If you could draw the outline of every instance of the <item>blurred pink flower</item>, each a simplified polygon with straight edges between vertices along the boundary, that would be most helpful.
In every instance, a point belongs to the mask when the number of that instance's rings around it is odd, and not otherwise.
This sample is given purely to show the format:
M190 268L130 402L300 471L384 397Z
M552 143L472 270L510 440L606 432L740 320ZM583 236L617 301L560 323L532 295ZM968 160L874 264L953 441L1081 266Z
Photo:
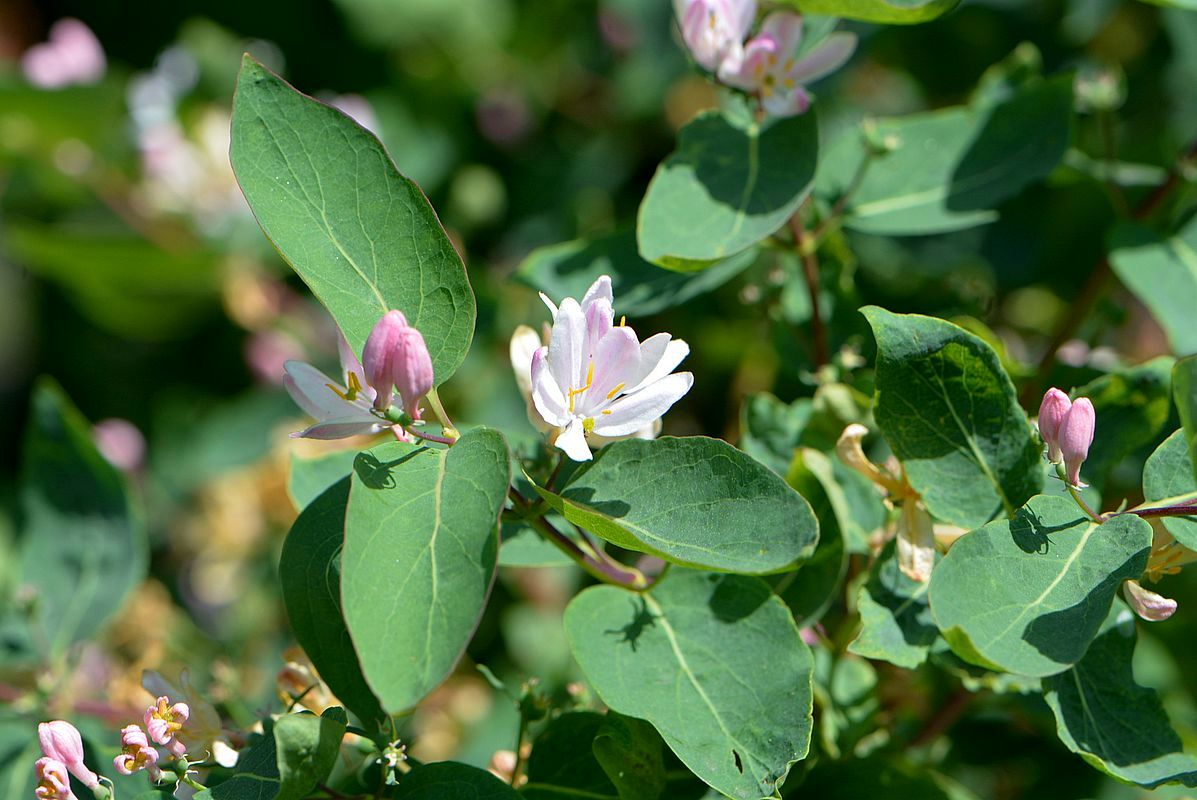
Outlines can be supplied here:
M379 130L379 120L372 104L363 96L356 94L343 94L334 96L328 101L330 105L347 115L361 126L377 135Z
M271 330L255 331L246 341L244 347L245 360L255 378L265 383L277 385L282 385L286 361L302 359L304 355L303 347L291 336L283 332Z
M738 69L744 53L743 42L756 16L756 0L675 0L675 13L680 22L683 39L695 62L707 70L713 72L734 71Z
M1179 604L1173 599L1167 598L1155 592L1142 587L1138 581L1128 580L1123 583L1123 592L1127 601L1139 617L1147 621L1162 621L1168 619L1176 610Z
M106 60L101 44L87 25L75 18L63 18L54 23L50 29L47 41L29 48L22 57L21 63L26 79L35 86L46 89L58 89L73 85L85 85L97 83L104 75L106 70Z
M810 96L803 86L826 75L842 66L854 52L857 40L854 34L842 32L832 33L801 56L796 55L802 40L804 23L800 15L780 10L769 15L762 25L760 33L745 45L743 58L737 63L726 62L719 72L720 79L729 85L759 94L764 110L773 116L784 117L804 113L810 105Z
M114 466L126 472L133 472L141 468L145 461L146 443L143 435L133 423L121 418L108 418L96 423L93 429L93 440L101 454Z

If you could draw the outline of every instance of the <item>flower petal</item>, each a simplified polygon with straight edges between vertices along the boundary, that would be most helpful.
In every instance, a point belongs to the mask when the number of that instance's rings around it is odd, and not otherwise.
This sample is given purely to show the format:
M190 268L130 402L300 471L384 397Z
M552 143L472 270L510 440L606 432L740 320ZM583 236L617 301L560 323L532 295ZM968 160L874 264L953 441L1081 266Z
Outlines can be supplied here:
M592 455L586 440L582 420L575 418L569 424L558 436L554 444L570 458L575 461L588 461L592 459Z
M911 579L920 582L927 582L930 578L935 556L935 541L933 524L931 518L925 509L914 500L908 500L903 503L896 536L896 550L900 570Z
M810 106L810 95L801 87L799 86L785 93L775 93L764 98L762 104L768 114L775 117L790 117L804 113Z
M552 330L547 359L550 372L557 384L563 392L584 386L585 363L588 353L584 352L586 332L585 318L580 305L573 298L565 298L559 308Z
M530 370L531 392L532 401L537 411L546 423L553 426L564 425L571 416L567 410L567 401L563 390L556 382L547 364L548 347L540 347L533 354Z
M609 409L610 414L602 414L595 418L594 433L607 437L624 436L638 431L661 417L672 405L689 391L693 384L693 375L688 372L671 374L660 380L647 385L630 395L618 399Z
M584 300L583 307L585 312L587 327L587 355L593 356L598 344L613 327L613 310L610 301L603 297L598 297L588 303Z
M283 384L297 405L312 417L319 420L345 414L348 403L334 392L330 386L335 386L339 390L343 389L338 383L307 363L292 360L285 362Z
M776 53L779 59L784 59L794 55L802 38L803 30L803 21L801 16L792 12L784 11L776 11L769 14L764 20L761 26L760 35L770 37L775 40L777 47Z
M633 381L640 371L640 345L634 332L628 327L615 327L598 343L593 358L594 370L592 383L582 399L584 408L594 408L606 403L608 394L621 384L620 391L631 391ZM584 414L583 408L578 408L578 413Z
M614 302L611 278L607 275L600 275L588 289L581 302L582 310L587 311L592 303L598 300L605 300L609 306L613 306Z
M554 319L555 319L558 312L558 306L552 302L550 298L544 293L540 291L539 297L549 310Z
M519 325L514 331L510 341L509 352L512 368L521 393L526 398L530 396L532 383L531 374L531 367L533 355L541 346L541 339L534 329L526 325Z
M1123 583L1124 595L1138 616L1147 621L1162 621L1168 619L1176 610L1178 606L1176 601L1141 586L1139 582L1134 580L1128 580Z
M313 425L302 431L292 433L290 438L305 438L327 440L345 438L361 435L369 435L379 432L388 426L374 418L368 420L358 416L324 420Z
M808 84L840 68L850 59L857 46L857 36L849 32L834 32L797 61L789 72L789 76L801 84Z
M683 340L674 340L668 333L654 335L641 344L641 356L640 371L627 390L629 393L647 384L660 379L671 373L689 354L689 345Z

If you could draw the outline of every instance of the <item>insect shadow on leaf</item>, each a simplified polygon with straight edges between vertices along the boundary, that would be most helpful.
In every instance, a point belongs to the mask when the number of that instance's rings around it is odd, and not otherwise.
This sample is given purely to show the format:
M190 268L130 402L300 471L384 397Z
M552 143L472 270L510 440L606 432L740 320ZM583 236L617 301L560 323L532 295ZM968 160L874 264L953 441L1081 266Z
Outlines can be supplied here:
M1026 508L1021 508L1016 512L1015 517L1009 522L1011 536L1017 546L1027 553L1047 554L1052 543L1048 534L1074 527L1076 520L1055 526L1046 526L1035 513Z
M605 634L622 634L621 643L626 642L630 644L634 652L637 648L636 641L646 628L655 625L655 617L648 609L646 601L641 597L631 599L634 617L624 628L605 630Z
M421 447L412 452L389 462L382 462L373 454L369 452L359 453L354 462L354 470L363 483L370 489L392 489L396 484L391 472L393 468L430 449L426 447Z

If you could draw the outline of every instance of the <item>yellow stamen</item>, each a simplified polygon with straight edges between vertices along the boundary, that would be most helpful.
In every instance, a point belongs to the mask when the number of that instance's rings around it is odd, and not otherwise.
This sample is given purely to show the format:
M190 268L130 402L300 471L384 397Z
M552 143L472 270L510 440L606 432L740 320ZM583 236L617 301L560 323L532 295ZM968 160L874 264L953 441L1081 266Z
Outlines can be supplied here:
M625 383L621 382L610 391L606 396L608 400L612 399L625 387ZM609 413L608 411L603 413Z
M613 413L611 409L601 410L601 414L605 415L609 415Z
M588 435L592 433L594 429L595 425L595 420L592 418L587 418L583 420L583 427L584 433Z
M620 327L625 327L626 325L626 315L622 315L624 316L621 316Z
M356 373L352 372L347 372L347 382L348 390L346 394L346 399L351 402L355 400L357 395L363 390L360 382Z
M594 368L593 361L590 361L588 369L587 380L586 384L582 387L578 389L569 389L568 394L569 405L568 409L570 413L573 413L575 408L575 400L576 396L582 394L590 388L593 382Z

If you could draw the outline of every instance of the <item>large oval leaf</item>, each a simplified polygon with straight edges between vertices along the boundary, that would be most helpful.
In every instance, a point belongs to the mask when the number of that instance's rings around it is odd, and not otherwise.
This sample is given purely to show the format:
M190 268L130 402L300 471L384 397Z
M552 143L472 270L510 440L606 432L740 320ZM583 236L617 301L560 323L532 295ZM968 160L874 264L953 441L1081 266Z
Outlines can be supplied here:
M623 548L652 554L678 564L732 572L763 574L782 570L812 553L818 538L818 524L807 501L767 468L723 441L704 437L664 438L653 440L630 439L608 445L586 466L577 471L559 495L537 488L549 504L569 521Z
M760 123L745 114L709 112L697 117L680 130L677 150L658 167L639 210L637 232L640 255L650 262L681 271L701 269L742 251L777 231L789 219L809 192L814 177L818 140L814 113Z
M510 481L509 453L501 434L481 427L464 434L452 448L441 450L395 442L361 453L355 462L347 514L341 590L345 617L366 678L386 709L396 711L412 707L448 675L468 643L484 608L496 569L499 517Z
M1138 579L1145 569L1152 539L1151 525L1134 515L1117 515L1100 526L1085 517L1071 500L1044 495L1034 498L1010 520L995 521L959 539L933 571L929 592L931 611L942 634L959 657L981 666L1037 677L1060 673L1080 660L1098 632L1121 583L1128 579Z
M918 235L960 230L996 220L996 205L1050 174L1063 157L1071 140L1072 76L1066 75L1031 84L1003 103L952 108L878 121L878 135L892 139L898 145L894 151L871 160L845 208L845 226L859 231L890 235ZM853 184L866 152L859 134L844 136L832 144L820 164L816 190L830 200L845 195Z
M387 718L377 699L366 683L342 612L341 597L341 561L350 479L347 475L315 498L297 518L288 535L281 554L279 569L282 594L288 617L296 638L329 688L362 722L371 732L377 730Z
M825 15L876 23L895 24L915 24L935 19L954 8L961 0L783 0L803 13Z
M475 323L475 302L462 262L419 186L399 173L376 137L340 112L298 92L247 54L243 61L234 101L230 158L240 186L266 236L333 315L355 351L360 353L370 329L387 310L398 309L422 332L432 358L437 385L448 379L462 362L469 347Z
M455 762L438 762L418 766L402 778L400 785L394 796L398 800L519 800L520 796L513 788L486 770Z
M918 315L897 315L873 306L862 309L876 336L878 348L876 375L876 422L932 515L966 528L976 527L1001 514L1010 514L1043 487L1039 448L1009 378L992 348L979 338L944 320Z
M1047 678L1043 684L1044 697L1056 718L1058 738L1071 750L1115 777L1149 787L1177 781L1191 787L1197 786L1197 757L1184 751L1181 739L1173 729L1157 693L1138 684L1134 679L1132 661L1136 640L1134 615L1118 600L1113 605L1100 633L1083 658L1069 671Z
M619 713L634 714L651 722L677 756L698 776L725 795L749 800L773 795L793 764L807 754L812 723L812 659L787 608L760 579L675 570L648 592L636 595L612 586L595 586L577 595L565 611L565 626L575 658L602 701Z
M1162 443L1147 460L1143 472L1144 506L1161 506L1187 504L1192 505L1197 504L1197 481L1194 477L1193 462L1183 430L1178 430ZM1182 544L1190 549L1197 550L1197 514L1187 517L1165 517L1160 520L1171 534Z
M1176 404L1190 452L1190 457L1194 466L1194 476L1197 481L1197 356L1190 356L1176 362L1172 370L1172 395Z

